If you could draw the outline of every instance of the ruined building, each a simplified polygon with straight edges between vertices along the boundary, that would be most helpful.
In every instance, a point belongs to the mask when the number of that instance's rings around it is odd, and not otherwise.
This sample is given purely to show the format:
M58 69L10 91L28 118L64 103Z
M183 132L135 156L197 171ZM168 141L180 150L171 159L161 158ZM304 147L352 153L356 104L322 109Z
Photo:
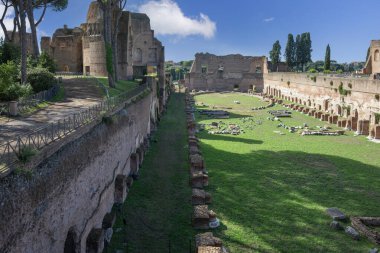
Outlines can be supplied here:
M375 79L379 79L380 77L380 40L372 40L371 42L369 55L367 60L363 71L365 75L366 74L372 75Z
M66 27L57 30L52 37L41 37L41 48L57 61L58 71L71 72L82 72L87 75L102 76L107 76L106 63L106 57L103 33L103 18L102 13L97 2L92 2L88 11L86 23L82 24L74 29L70 29ZM145 14L123 11L119 24L119 32L117 37L118 47L118 77L121 79L131 79L151 73L159 73L160 78L164 79L164 48L161 42L154 37L154 31L151 29L149 17Z
M20 33L16 31L13 34L13 31L7 31L7 34L10 39L9 41L6 36L5 38L5 42L7 43L11 43L17 46L18 46L22 43L20 42L21 38L21 34ZM32 34L27 32L26 35L26 50L27 54L29 54L33 51L33 47Z
M195 55L195 59L191 68L190 72L186 77L186 86L191 90L195 89L196 90L239 90L245 92L250 89L254 89L257 91L262 91L264 86L263 78L263 74L268 72L266 57L256 57L237 55L218 56L211 54L207 54L200 53Z

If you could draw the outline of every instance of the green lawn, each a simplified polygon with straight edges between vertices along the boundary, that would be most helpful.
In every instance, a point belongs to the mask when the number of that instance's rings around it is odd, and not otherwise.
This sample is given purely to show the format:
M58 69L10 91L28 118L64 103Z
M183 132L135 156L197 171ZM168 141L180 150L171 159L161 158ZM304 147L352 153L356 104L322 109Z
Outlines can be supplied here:
M97 77L97 78L108 90L110 98L126 92L132 90L138 86L138 82L134 81L119 80L116 84L116 88L110 88L108 82L108 78L106 77Z
M329 228L330 217L325 214L325 209L329 207L337 207L350 216L380 216L380 144L371 143L363 136L355 137L352 132L338 137L322 136L302 136L297 133L292 134L283 128L277 128L279 122L267 120L268 110L254 111L250 108L264 105L258 98L236 94L208 94L195 97L200 109L209 109L215 106L233 107L231 117L223 122L239 124L246 132L238 136L226 135L211 135L204 131L200 131L201 147L209 174L210 185L207 190L212 194L213 204L209 207L216 212L223 225L215 232L232 252L365 252L377 246L364 239L355 242L342 231L337 232ZM298 126L306 123L312 127L328 125L329 124L294 111L293 117L282 121L289 126ZM203 116L197 115L198 123L209 123L216 121ZM243 117L253 117L253 121L242 121ZM281 105L270 109L284 109ZM239 100L241 105L234 104L234 100ZM276 131L279 131L286 135L281 135Z
M130 190L122 212L118 214L117 222L114 227L114 235L108 252L114 252L119 249L129 253L154 253L169 252L169 240L172 253L187 253L189 248L189 240L194 238L195 231L192 229L190 217L192 210L191 201L191 189L188 184L187 141L186 123L184 110L184 94L173 94L170 99L167 112L161 120L158 130L152 138L151 147L140 170L140 179L134 183ZM126 221L126 226L122 225L124 216Z

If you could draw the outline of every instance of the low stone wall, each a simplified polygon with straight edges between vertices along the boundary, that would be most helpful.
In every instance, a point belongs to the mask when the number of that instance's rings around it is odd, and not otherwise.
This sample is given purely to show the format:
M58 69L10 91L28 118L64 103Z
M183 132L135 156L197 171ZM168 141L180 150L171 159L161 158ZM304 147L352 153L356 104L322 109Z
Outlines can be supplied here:
M268 95L296 103L321 112L347 119L353 118L354 124L360 121L370 121L369 128L373 128L377 123L380 112L380 103L379 99L380 89L380 81L363 78L357 78L335 77L324 75L289 73L269 73L264 75L264 92ZM348 126L352 129L356 130L357 126Z
M0 183L0 252L45 252L50 253L57 252L90 252L102 252L105 233L110 224L109 219L111 209L114 204L124 201L134 177L138 172L147 144L147 138L157 119L158 104L154 89L150 94L130 105L126 108L122 108L115 114L95 126L79 138L69 143L49 157L30 173L19 175L15 174L2 179Z

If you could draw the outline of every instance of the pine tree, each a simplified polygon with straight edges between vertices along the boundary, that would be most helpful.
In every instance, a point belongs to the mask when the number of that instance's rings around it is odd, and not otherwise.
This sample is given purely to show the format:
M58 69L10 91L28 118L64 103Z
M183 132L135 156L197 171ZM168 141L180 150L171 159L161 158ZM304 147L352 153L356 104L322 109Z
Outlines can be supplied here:
M293 34L289 34L288 37L287 45L285 51L285 56L286 62L288 66L288 67L292 68L295 64L296 59L295 55L296 51L295 43L294 39Z
M329 45L328 43L326 50L325 59L324 70L330 70L331 64L331 50Z
M281 60L281 46L279 41L277 40L273 45L273 47L271 51L270 52L270 58L274 68L277 70L278 70L278 64Z

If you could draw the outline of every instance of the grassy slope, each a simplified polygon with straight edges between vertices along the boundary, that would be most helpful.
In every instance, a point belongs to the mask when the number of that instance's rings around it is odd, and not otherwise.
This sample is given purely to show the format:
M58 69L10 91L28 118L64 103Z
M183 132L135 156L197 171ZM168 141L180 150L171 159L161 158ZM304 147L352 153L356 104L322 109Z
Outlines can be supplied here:
M112 249L123 249L122 244L125 239L129 245L128 252L158 252L168 252L169 238L171 242L172 252L187 252L189 241L194 235L190 224L191 206L190 200L191 192L188 182L186 138L186 130L184 110L184 99L183 94L173 94L170 101L168 111L161 121L157 132L152 138L158 142L153 142L140 170L141 174L140 179L133 184L123 208L126 221L126 231L113 234ZM120 214L113 231L124 226Z
M366 240L354 241L342 232L333 231L329 227L330 218L324 213L326 208L336 206L348 215L369 216L380 216L380 145L369 142L363 137L354 137L352 133L339 137L303 136L288 133L282 128L277 128L278 121L267 121L268 115L266 111L253 112L248 109L263 104L258 99L246 96L213 94L196 96L196 100L212 106L220 105L233 107L233 118L223 121L245 125L246 133L238 136L222 135L210 135L205 132L200 133L202 147L210 177L210 190L214 200L211 208L216 211L223 224L217 233L233 252L367 252L369 248L375 246ZM293 118L282 120L289 126L307 123L312 126L327 124L308 116L295 112ZM253 115L256 121L262 119L263 125L242 123L241 116ZM217 120L211 120L198 116L198 120L203 123L209 123ZM233 100L241 100L241 105L234 105ZM277 134L273 131L282 131L285 135ZM276 105L275 109L284 109Z
M104 85L108 88L109 92L109 96L112 97L128 91L132 90L138 86L138 83L134 81L119 80L116 84L116 88L109 88L108 83L108 78L106 77L97 77L98 80Z

